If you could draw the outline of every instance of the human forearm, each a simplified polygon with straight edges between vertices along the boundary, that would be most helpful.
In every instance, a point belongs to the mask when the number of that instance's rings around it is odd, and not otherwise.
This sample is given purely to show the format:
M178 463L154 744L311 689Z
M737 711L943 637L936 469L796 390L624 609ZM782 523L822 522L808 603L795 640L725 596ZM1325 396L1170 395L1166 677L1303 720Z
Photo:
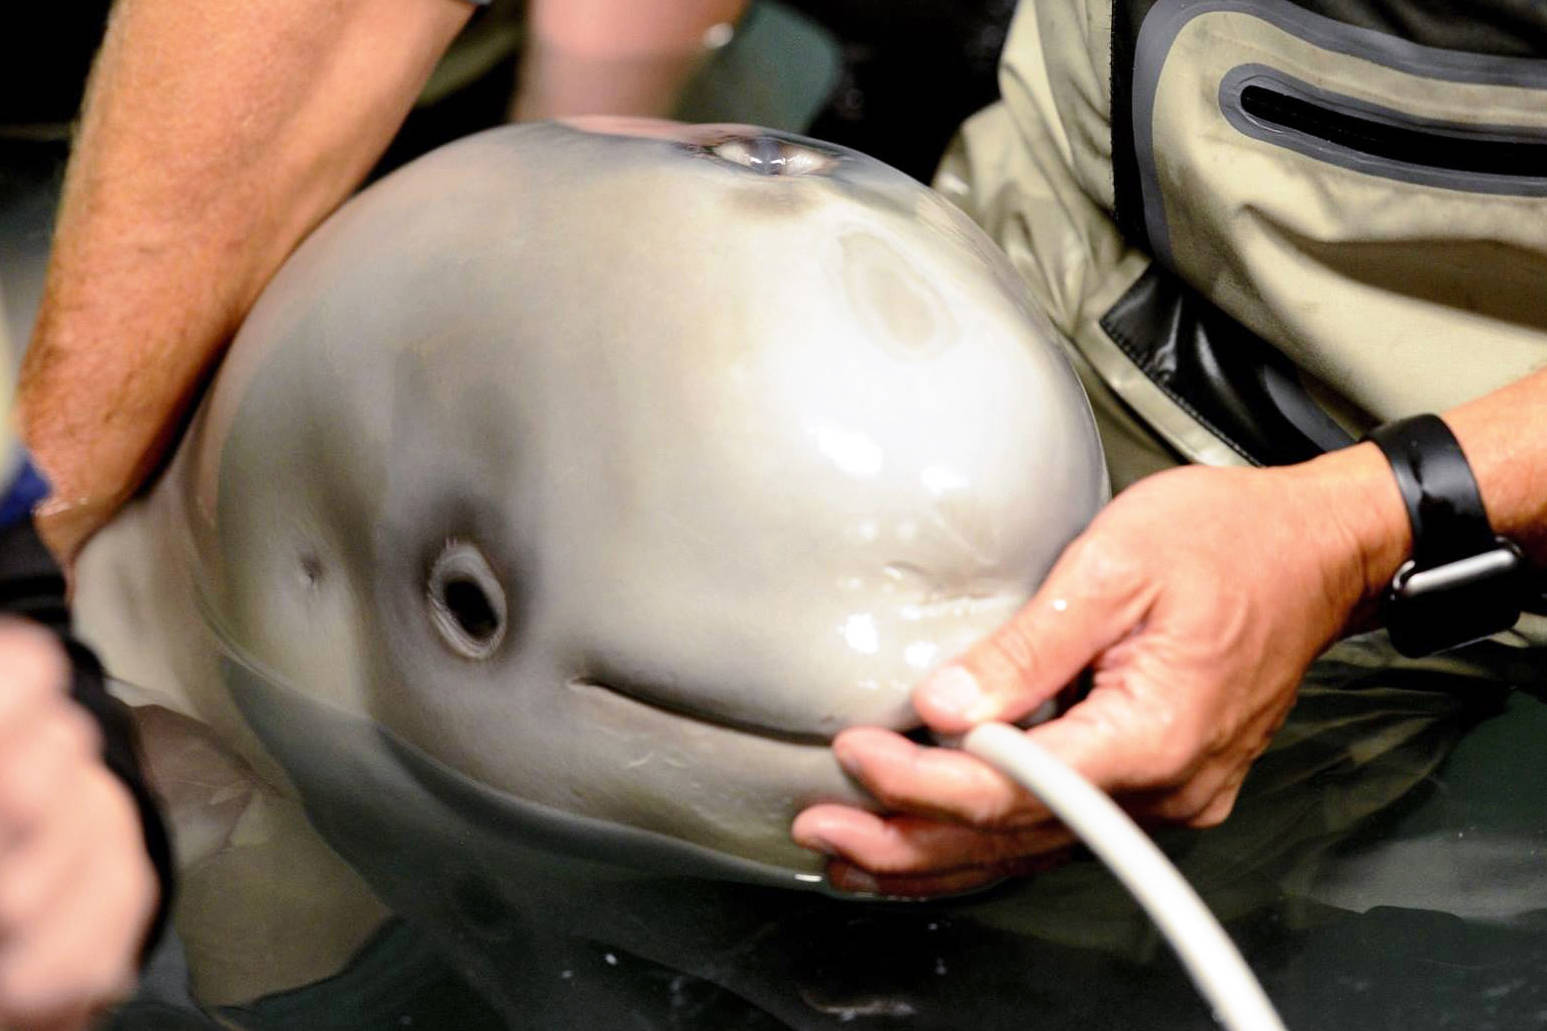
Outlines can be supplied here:
M1547 369L1443 415L1473 468L1494 531L1519 543L1538 568L1547 567Z
M23 371L18 403L23 435L56 490L48 534L57 550L72 553L156 465L205 372L273 271L301 237L359 181L390 137L468 8L457 0L266 0L237 6L214 0L122 0L115 12L93 75L63 198L43 303Z
M1547 416L1547 374L1545 370L1442 414L1472 467L1493 531L1518 543L1538 570L1547 566ZM1372 443L1329 454L1287 471L1339 502L1330 514L1347 534L1349 553L1363 574L1359 597L1343 599L1352 605L1350 623L1353 628L1367 624L1398 567L1411 555L1412 541L1408 519L1388 463Z

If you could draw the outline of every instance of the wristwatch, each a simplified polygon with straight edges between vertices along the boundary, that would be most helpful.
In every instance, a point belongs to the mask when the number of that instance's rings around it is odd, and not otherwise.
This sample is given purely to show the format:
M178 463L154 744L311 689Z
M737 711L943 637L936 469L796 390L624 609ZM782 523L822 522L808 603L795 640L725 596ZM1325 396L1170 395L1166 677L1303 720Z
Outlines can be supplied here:
M1495 533L1489 521L1471 468L1452 432L1438 416L1425 414L1390 422L1374 429L1364 437L1378 445L1391 466L1412 527L1413 555L1397 570L1384 600L1384 619L1394 647L1404 656L1419 657L1476 640L1513 627L1531 593L1532 573L1518 545Z

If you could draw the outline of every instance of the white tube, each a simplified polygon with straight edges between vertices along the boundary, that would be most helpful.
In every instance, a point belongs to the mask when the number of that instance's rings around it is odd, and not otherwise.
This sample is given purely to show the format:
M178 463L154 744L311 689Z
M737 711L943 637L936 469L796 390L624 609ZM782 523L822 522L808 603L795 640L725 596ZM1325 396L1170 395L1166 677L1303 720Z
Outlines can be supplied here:
M1097 855L1145 909L1172 946L1221 1024L1230 1031L1284 1031L1284 1025L1238 950L1197 894L1159 849L1108 796L1026 736L1025 732L1001 722L974 727L964 738L963 748L1001 770L1036 796Z

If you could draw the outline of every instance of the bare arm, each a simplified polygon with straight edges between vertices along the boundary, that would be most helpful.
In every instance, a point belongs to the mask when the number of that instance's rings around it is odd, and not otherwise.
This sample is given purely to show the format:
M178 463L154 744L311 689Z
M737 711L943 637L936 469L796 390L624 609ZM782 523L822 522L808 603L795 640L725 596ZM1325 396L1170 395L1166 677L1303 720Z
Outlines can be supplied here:
M1209 826L1226 818L1248 769L1286 716L1307 666L1333 639L1367 625L1387 584L1412 547L1408 518L1387 462L1373 444L1362 444L1295 466L1270 469L1182 468L1151 477L1119 495L1065 552L1038 593L1011 622L930 678L913 696L921 714L935 729L953 734L983 720L1020 718L1086 668L1094 669L1093 689L1081 703L1028 733L1147 820ZM924 748L886 730L857 727L834 741L838 759L892 811L887 817L827 804L802 812L793 829L797 841L833 855L832 877L848 888L916 895L962 890L1036 865L1068 845L1068 834L1032 796L965 752ZM1521 544L1540 570L1547 562L1547 372L1540 372L1444 415L1474 470L1493 529Z
M1547 409L1547 371L1540 371L1501 390L1445 414L1445 418L1461 444L1476 475L1494 531L1518 541L1540 568L1547 565L1547 423L1542 418Z
M270 276L298 241L359 182L391 137L437 59L471 11L458 0L258 0L238 5L219 0L119 0L93 72L78 139L67 176L47 281L33 341L23 366L18 403L22 434L56 491L40 522L48 542L66 563L155 468L205 374Z

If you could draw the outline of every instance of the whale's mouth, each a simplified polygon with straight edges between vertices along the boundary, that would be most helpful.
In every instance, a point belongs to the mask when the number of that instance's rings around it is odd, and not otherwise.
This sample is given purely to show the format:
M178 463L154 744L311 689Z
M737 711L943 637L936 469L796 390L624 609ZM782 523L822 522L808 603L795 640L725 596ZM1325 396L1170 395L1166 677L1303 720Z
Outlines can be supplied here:
M825 748L829 747L835 734L796 730L741 719L662 697L660 693L633 685L625 687L588 676L576 676L566 680L566 688L584 694L601 694L647 710L703 725L797 745Z
M368 718L338 710L300 692L237 651L221 655L222 676L247 724L296 782L321 835L388 899L404 896L402 850L405 844L455 851L459 858L476 849L486 858L483 869L530 869L534 856L564 856L563 876L583 879L597 867L676 878L695 877L844 896L829 885L821 874L759 860L679 835L527 799L473 777ZM410 867L416 874L405 887L417 905L427 896L420 868ZM387 809L374 808L367 800L393 799ZM539 859L538 871L554 869ZM372 789L362 794L361 777Z

